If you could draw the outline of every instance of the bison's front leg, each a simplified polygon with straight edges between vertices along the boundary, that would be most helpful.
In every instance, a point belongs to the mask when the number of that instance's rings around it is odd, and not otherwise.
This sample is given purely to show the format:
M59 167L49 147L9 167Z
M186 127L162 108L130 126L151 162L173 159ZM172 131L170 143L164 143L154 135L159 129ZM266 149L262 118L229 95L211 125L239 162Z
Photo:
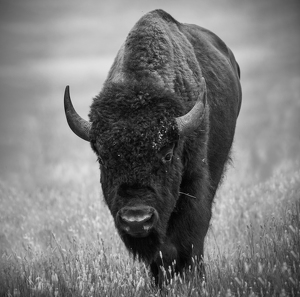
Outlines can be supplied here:
M195 265L200 276L204 275L203 259L204 243L204 239L208 229L211 215L210 209L207 205L207 200L198 195L200 199L188 200L181 199L178 203L178 211L174 212L169 220L168 235L164 242L160 248L161 252L157 254L156 259L151 264L151 270L155 278L156 284L161 285L168 282L174 275L174 273L181 273L186 269ZM185 232L178 232L178 230L185 230Z
M171 243L170 242L162 245L161 249L157 255L154 261L150 264L150 268L153 275L155 279L155 283L161 287L164 284L168 283L173 276L176 271L176 260L178 255L176 247Z

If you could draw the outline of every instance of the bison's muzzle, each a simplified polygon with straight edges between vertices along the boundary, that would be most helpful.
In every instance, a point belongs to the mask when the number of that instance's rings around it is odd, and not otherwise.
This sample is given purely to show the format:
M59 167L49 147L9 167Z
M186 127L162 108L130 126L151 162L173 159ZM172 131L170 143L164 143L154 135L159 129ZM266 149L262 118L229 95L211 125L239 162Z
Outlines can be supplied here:
M142 206L124 207L118 211L117 216L117 227L124 232L134 237L144 237L148 236L152 229L156 226L158 219L158 213L153 207L140 205Z

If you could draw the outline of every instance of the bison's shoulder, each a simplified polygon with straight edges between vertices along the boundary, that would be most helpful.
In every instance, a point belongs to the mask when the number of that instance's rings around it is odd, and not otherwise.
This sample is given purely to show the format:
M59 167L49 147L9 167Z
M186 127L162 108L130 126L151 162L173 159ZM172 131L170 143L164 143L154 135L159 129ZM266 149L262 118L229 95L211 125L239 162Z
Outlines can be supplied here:
M212 47L229 57L230 55L230 51L224 42L215 34L209 30L203 27L197 25L186 23L180 23L169 14L162 9L158 9L150 12L146 14L141 18L137 24L142 23L155 23L159 26L164 27L167 25L171 31L165 33L170 33L178 30L182 33L182 38L186 37L191 43L197 47L201 47L205 51L206 48Z

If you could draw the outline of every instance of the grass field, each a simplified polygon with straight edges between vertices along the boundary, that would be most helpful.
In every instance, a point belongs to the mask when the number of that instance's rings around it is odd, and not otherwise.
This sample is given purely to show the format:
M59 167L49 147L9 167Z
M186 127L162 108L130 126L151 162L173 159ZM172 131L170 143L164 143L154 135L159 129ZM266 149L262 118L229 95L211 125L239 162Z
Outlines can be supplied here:
M33 192L23 190L0 183L1 196L0 225L2 231L1 237L0 284L1 282L0 296L159 296L158 289L154 286L145 264L134 262L126 251L115 230L112 219L103 201L96 198L100 195L97 188L90 186L78 188L53 186L43 187ZM181 278L177 277L161 291L163 296L300 296L300 170L295 170L277 174L265 182L252 187L238 188L226 180L217 195L212 223L206 242L205 264L206 268L206 279L202 279L193 271L189 271Z

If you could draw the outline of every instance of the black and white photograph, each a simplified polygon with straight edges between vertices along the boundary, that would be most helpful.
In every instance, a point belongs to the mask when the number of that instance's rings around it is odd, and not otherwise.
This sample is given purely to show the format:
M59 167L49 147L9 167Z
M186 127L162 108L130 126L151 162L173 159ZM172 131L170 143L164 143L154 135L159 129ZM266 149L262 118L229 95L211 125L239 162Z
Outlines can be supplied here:
M249 0L133 1L0 0L0 297L33 296L53 297L94 296L138 297L149 296L224 296L229 297L300 296L300 2L296 0Z

